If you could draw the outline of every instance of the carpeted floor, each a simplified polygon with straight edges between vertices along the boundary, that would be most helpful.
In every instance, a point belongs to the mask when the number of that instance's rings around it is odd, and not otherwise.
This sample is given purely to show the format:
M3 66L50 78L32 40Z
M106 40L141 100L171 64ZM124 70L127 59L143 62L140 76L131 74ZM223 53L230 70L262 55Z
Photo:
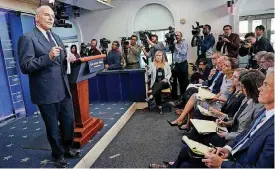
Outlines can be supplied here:
M43 121L40 115L32 115L34 116L18 119L13 121L0 127L0 168L51 168L55 167L55 166L50 155L49 146L46 140L45 134L45 129ZM84 146L80 150L84 156L105 134L120 118L125 112L133 103L125 102L112 103L95 103L90 105L91 116L98 117L104 121L104 128L99 132ZM78 163L80 159L68 159L70 169Z
M176 127L171 127L165 120L174 120L177 116L175 113L165 112L163 116L156 113L150 112L146 112L139 110L134 114L124 127L96 161L91 167L94 168L146 168L151 163L162 163L162 161L174 161L178 154L182 146L181 138L183 133Z

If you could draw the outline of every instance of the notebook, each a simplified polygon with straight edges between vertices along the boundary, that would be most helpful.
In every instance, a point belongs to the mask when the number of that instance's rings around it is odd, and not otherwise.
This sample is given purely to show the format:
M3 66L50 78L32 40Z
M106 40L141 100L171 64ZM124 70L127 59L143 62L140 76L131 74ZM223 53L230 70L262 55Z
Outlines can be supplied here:
M201 113L205 116L207 116L218 117L216 114L214 114L210 111L206 109L199 105L197 105L198 108ZM219 117L224 116L222 117L227 117L227 115L223 113L218 113L222 116L219 116Z
M198 98L202 100L213 99L216 95L211 92L211 91L200 87L198 90Z
M197 131L198 133L202 134L213 133L218 131L219 130L228 132L227 128L225 127L221 127L217 125L214 121L201 120L197 119L190 119L191 122Z
M183 136L182 140L184 141L191 150L194 153L200 155L205 155L211 148L198 142L194 141L190 139L186 136Z

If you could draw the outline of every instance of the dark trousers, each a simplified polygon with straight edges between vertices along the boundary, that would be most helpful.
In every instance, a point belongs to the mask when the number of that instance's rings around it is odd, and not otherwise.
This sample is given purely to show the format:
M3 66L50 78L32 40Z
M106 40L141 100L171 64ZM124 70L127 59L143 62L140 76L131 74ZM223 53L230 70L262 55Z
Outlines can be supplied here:
M185 62L177 63L176 63L174 68L172 72L173 81L172 84L172 97L175 99L177 99L177 81L179 82L180 88L180 95L183 95L189 83L188 74L188 63L186 60Z
M194 158L190 157L190 154L188 149L189 149L187 145L185 144L184 144L177 158L177 159L171 168L206 168L206 167L203 162L202 164L202 160L201 158L197 159L192 159Z
M48 104L38 105L40 111L46 127L47 137L52 150L52 155L55 159L56 158L63 155L65 150L65 152L69 151L72 145L74 137L74 117L73 106L71 98L66 98L61 101L56 103ZM58 127L58 123L59 121L60 125Z
M165 89L169 88L169 84L168 82L164 82L160 81L162 82L155 83L152 88L152 95L154 96L156 103L157 106L160 106L161 104L161 92L164 88Z

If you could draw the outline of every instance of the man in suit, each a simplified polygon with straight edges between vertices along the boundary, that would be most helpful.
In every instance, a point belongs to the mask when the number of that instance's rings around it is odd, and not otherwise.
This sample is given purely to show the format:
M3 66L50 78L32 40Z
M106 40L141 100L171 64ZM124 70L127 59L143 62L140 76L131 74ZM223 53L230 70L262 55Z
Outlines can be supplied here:
M52 156L56 161L57 167L66 167L67 163L63 157L73 158L80 157L80 153L70 149L74 138L74 116L73 107L66 70L66 50L59 36L50 31L53 26L55 16L53 10L48 6L42 6L37 9L37 13L35 17L36 25L32 32L29 32L20 37L18 44L18 52L21 71L29 76L29 80L32 103L37 104L46 127L47 137L51 147L52 152Z
M238 34L232 33L232 26L228 25L225 25L223 28L224 34L220 35L219 37L219 41L217 42L216 49L226 56L231 57L238 58L239 52L240 39Z
M215 150L205 155L205 159L201 161L205 163L205 165L212 168L216 168L220 167L225 168L274 168L274 70L268 74L264 82L263 86L259 88L260 92L258 100L263 104L266 110L260 113L248 129L241 133L236 139L236 140L222 148L217 148L217 151Z

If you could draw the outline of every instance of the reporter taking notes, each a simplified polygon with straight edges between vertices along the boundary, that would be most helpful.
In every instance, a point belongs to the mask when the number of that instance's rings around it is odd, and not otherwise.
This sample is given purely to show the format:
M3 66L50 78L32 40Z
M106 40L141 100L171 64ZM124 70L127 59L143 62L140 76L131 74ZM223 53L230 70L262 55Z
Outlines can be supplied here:
M70 149L73 142L74 134L74 116L73 107L66 69L67 65L65 47L59 36L51 32L55 18L53 10L48 6L42 6L37 9L36 17L35 15L36 26L32 31L27 33L20 37L18 44L18 48L19 62L21 70L24 74L28 74L30 87L31 98L32 102L38 106L46 127L48 141L51 147L51 156L55 159L57 167L66 167L67 163L64 158L64 156L71 158L80 157L80 153ZM60 127L58 124L59 121Z

